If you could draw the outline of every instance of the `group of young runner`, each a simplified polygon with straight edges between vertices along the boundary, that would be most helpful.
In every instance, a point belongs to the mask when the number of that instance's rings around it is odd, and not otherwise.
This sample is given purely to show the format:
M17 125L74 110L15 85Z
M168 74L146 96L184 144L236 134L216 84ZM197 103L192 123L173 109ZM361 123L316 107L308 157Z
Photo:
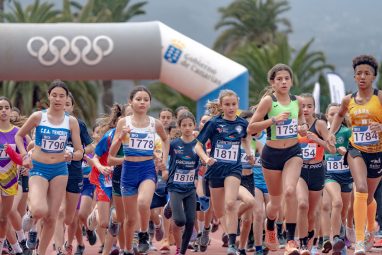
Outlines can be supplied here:
M0 97L0 249L13 254L30 254L45 255L52 242L56 255L81 255L86 253L84 235L90 245L100 244L99 254L144 254L158 250L162 253L171 253L170 246L175 245L175 254L184 255L190 247L199 252L206 252L211 241L210 234L221 227L223 245L228 255L245 254L251 251L258 255L284 248L286 255L314 255L319 253L346 254L347 248L353 247L356 255L366 254L375 244L375 235L379 228L376 219L377 204L374 195L382 175L382 92L372 86L378 72L378 64L373 56L363 55L353 58L354 79L358 88L356 92L344 97L341 104L330 104L322 116L315 115L315 101L311 94L292 95L293 73L290 67L284 64L277 64L268 71L268 88L258 104L247 111L239 111L239 97L232 90L221 90L218 99L208 103L205 115L198 121L186 107L180 107L174 112L167 108L161 109L158 120L148 115L152 98L150 91L142 86L135 87L130 94L126 105L114 104L109 114L98 118L90 136L88 126L75 116L75 100L63 81L54 80L48 89L49 108L34 113L25 120L7 97Z

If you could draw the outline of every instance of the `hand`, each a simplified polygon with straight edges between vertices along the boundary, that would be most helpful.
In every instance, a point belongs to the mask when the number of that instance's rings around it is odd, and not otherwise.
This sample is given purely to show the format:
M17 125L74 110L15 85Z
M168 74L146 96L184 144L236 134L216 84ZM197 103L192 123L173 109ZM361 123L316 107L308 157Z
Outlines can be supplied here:
M163 173L165 171L167 171L166 166L166 165L162 160L158 160L157 163L157 168Z
M102 166L102 167L98 169L100 173L101 173L105 176L107 176L111 174L113 172L114 168L109 166Z
M310 141L314 142L318 142L318 140L319 138L313 133L309 131L307 131L307 137Z
M249 155L249 157L247 154L247 159L248 163L252 166L255 164L255 160L253 155Z
M288 119L290 115L290 112L284 112L280 114L275 117L276 123L282 122Z
M203 176L207 170L207 166L205 165L200 165L198 173L200 176Z
M27 176L28 176L29 172L30 169L29 169L25 167L21 166L20 169L20 175Z
M25 168L29 168L29 169L33 168L33 166L31 158L28 154L27 154L23 156L23 165Z
M71 152L67 150L64 152L64 160L67 162L71 162L73 159L73 152Z
M7 150L8 146L8 144L6 142L3 146L5 152Z
M341 146L338 148L337 147L337 151L340 155L344 156L346 154L347 150L345 147Z
M128 134L130 135L131 130L130 127L124 126L123 127L119 136L119 140L120 140L122 141L126 136Z
M299 125L298 128L298 132L300 136L304 136L303 137L308 135L307 129L307 125L305 124L301 125Z
M169 180L168 179L168 172L169 171L166 170L162 171L162 179L165 181Z
M369 127L370 125L370 130L374 132L382 132L382 124L377 122L370 122Z
M336 144L336 138L334 134L329 132L329 136L327 142L330 146L335 146Z
M207 161L206 160L206 164L209 166L212 166L216 161L216 159L209 157Z

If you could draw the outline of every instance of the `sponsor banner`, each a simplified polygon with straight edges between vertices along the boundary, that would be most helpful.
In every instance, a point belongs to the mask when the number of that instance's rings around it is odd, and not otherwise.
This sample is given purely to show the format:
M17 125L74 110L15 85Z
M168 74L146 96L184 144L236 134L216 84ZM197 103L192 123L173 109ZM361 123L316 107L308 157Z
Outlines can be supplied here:
M341 77L337 74L333 73L328 73L327 76L330 92L331 98L331 103L336 103L341 104L343 97L344 99L345 93L345 87L344 82Z
M161 23L160 26L162 45L162 63L160 75L160 80L180 92L186 95L192 99L197 100L227 83L247 71L245 67L233 61L184 35L176 31ZM248 86L246 83L242 86Z
M316 82L314 87L313 92L312 94L315 101L315 113L320 113L320 84L317 82Z

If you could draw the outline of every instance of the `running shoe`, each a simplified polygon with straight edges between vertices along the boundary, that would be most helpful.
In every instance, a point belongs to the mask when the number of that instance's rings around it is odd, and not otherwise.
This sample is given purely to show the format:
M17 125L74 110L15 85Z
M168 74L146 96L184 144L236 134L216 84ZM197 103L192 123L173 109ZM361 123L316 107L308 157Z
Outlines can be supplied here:
M332 249L333 248L332 245L331 241L328 239L329 240L325 240L323 243L322 253L329 253Z
M145 253L149 250L150 246L149 241L149 236L147 232L139 232L138 235L138 240L139 238L138 245L138 252L141 253Z
M207 230L205 229L204 228L199 239L199 243L200 249L201 252L205 252L207 249L210 239L209 237L210 229Z
M65 248L65 254L68 255L72 255L73 253L72 254L73 250L73 246L71 245L67 245L67 244L66 242L64 246Z
M340 255L342 251L345 246L345 242L340 238L339 237L335 237L333 241L332 250L333 248L332 254L335 255Z
M294 240L289 240L286 245L285 248L285 250L284 255L298 255L300 254L298 248L297 242Z
M27 211L23 217L22 220L22 228L24 232L29 232L33 225L33 221L32 216L30 211Z
M222 242L223 242L222 247L228 247L228 243L229 239L228 234L224 233L222 233L222 240L221 238Z
M354 255L366 255L365 244L363 241L359 241L357 242L356 242L354 250Z
M109 255L119 255L119 247L114 244L113 244L110 252Z
M227 255L237 255L238 251L235 246L236 245L229 245L227 249Z
M83 255L85 248L85 246L79 245L77 245L76 252L75 251L74 255Z
M88 217L87 220L87 226L88 230L94 231L96 228L98 224L97 221L96 216L97 212L96 208L95 211L94 209Z
M367 252L370 251L374 244L374 238L375 240L374 236L375 238L374 232L366 232L365 237L365 249Z
M159 226L155 226L155 240L159 242L160 241L163 239L164 233L163 220L160 214L159 216L160 222Z
M94 230L88 230L87 228L86 232L86 236L90 245L92 246L96 243L97 239L97 236Z
M32 250L36 249L37 245L37 231L29 231L27 243L26 244L29 250L30 249Z
M279 247L279 241L278 243L277 233L276 229L272 230L267 230L269 229L265 228L265 246L271 251L277 251Z
M308 245L302 245L300 248L300 255L310 255L311 254L307 246Z
M347 238L351 243L355 243L356 241L355 232L354 228L352 228L346 227L346 229L345 233Z

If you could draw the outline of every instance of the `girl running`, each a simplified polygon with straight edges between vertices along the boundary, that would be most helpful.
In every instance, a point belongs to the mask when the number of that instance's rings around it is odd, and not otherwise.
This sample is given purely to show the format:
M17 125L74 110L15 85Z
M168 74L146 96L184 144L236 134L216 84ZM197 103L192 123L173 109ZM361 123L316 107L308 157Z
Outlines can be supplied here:
M51 84L48 90L48 98L51 106L46 110L33 113L15 136L15 140L20 153L23 157L23 165L28 168L33 167L30 171L29 188L29 207L35 224L30 232L30 237L35 237L28 240L28 248L35 249L37 244L36 222L40 219L44 219L37 254L41 255L45 255L46 251L54 232L56 220L61 203L64 196L68 178L68 171L67 162L74 160L81 160L83 157L83 151L79 134L79 125L77 119L65 113L65 105L69 92L65 83L59 80L55 80ZM24 147L23 138L34 128L36 128L36 135L34 148L31 157L27 153ZM69 136L71 136L74 149L73 153L65 150Z
M197 138L198 142L195 147L195 150L199 156L209 167L205 175L208 180L213 208L216 216L221 219L225 214L227 225L227 230L229 238L229 246L227 250L227 255L232 255L236 254L237 250L235 246L237 232L238 218L238 209L236 206L242 173L242 169L240 153L241 151L240 146L242 145L247 155L248 162L253 165L255 157L251 154L250 145L251 136L247 135L247 130L248 122L244 119L237 116L238 104L238 98L234 91L228 90L222 90L219 95L219 102L224 113L215 117L206 123ZM211 152L209 157L203 147L203 146L209 139L211 142ZM253 203L246 206L253 208Z
M305 121L302 110L302 100L290 94L290 90L292 86L293 76L291 68L284 64L276 64L268 73L268 81L271 87L271 93L263 97L260 102L257 109L252 118L248 127L248 134L260 133L262 130L267 129L267 141L262 152L261 158L264 176L268 188L270 201L267 205L266 210L267 219L266 228L266 236L265 243L268 248L273 251L277 250L279 245L275 228L275 221L281 208L282 201L284 198L285 208L285 214L287 237L288 241L285 250L285 254L298 254L297 244L294 240L297 212L296 189L302 166L302 158L301 149L297 139L298 131L302 135L306 135L307 124Z
M334 146L336 142L335 132L337 132L347 112L350 118L352 133L348 150L345 157L344 163L349 165L355 186L354 209L354 216L356 239L355 251L354 254L359 255L364 254L372 247L374 240L376 206L376 202L374 198L374 193L381 179L382 173L381 169L382 145L382 141L380 138L382 134L382 92L372 87L372 84L376 77L378 72L378 64L374 57L366 55L360 55L353 59L354 78L358 88L356 92L343 98L339 111L335 116L330 131L330 141ZM364 229L367 221L367 231L366 236Z

